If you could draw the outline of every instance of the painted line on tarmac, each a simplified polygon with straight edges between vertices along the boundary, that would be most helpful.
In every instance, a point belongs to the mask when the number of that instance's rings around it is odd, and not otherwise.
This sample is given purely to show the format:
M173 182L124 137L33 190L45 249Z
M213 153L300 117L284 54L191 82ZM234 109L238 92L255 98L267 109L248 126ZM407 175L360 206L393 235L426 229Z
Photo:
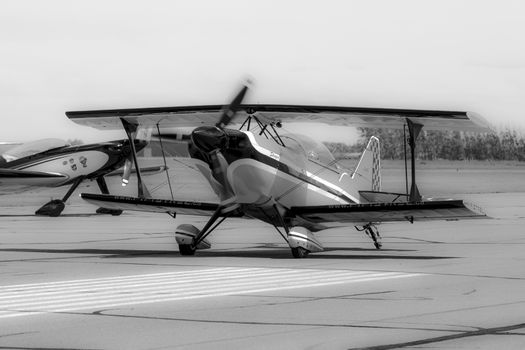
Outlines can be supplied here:
M0 286L0 318L9 318L41 314L105 308L152 303L165 302L243 294L303 288L320 287L351 283L368 282L413 277L422 275L413 273L360 271L305 269L256 268L215 268L200 270L172 272L51 282Z

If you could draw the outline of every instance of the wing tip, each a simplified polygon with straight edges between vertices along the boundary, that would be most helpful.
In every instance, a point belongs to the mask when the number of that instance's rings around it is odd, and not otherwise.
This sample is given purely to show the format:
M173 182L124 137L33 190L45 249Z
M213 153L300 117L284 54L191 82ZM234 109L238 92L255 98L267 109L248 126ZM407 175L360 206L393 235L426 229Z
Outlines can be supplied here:
M480 114L476 112L473 112L470 111L466 112L467 116L471 121L473 123L479 128L487 132L495 132L495 129L493 125L485 118Z

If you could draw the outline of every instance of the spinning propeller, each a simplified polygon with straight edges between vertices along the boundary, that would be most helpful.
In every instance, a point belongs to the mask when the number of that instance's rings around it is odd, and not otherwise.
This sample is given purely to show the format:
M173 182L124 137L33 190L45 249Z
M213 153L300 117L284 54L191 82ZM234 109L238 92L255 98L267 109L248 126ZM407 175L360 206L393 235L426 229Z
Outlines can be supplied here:
M221 117L215 126L204 126L196 128L191 135L191 139L194 146L208 156L210 168L213 176L220 185L219 192L220 201L224 204L228 204L235 201L235 195L227 178L227 173L228 163L221 152L228 147L228 136L224 129L231 121L238 111L241 104L251 84L249 79L229 105L224 107Z

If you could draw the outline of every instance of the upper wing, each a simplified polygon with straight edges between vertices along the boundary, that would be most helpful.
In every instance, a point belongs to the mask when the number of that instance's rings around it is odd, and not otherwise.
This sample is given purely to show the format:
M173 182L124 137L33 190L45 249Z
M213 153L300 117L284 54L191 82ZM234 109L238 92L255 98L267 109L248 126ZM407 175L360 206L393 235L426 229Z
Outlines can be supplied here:
M397 203L372 203L366 204L344 205L315 206L309 207L295 207L291 208L291 214L301 217L309 221L326 224L373 222L400 221L405 220L413 221L426 220L446 220L466 218L474 218L487 217L478 209L466 207L462 200L434 200L414 203L403 202Z
M68 180L68 176L59 173L30 171L9 169L0 169L0 185L2 188L11 187L42 186L58 186Z
M210 203L190 201L181 201L161 199L142 198L110 195L98 194L82 193L81 197L88 202L98 206L110 209L144 211L149 212L172 213L191 215L198 215L209 216L218 208L218 204L214 203Z
M407 117L413 122L423 125L426 130L457 130L486 132L491 130L489 124L479 115L471 112L426 110L398 109L350 107L290 105L253 104L243 104L232 120L232 123L241 123L251 114L266 122L317 122L345 126L387 128L403 128ZM83 111L70 111L65 114L76 123L102 129L122 129L121 118L133 123L145 126L176 127L194 127L206 125L215 125L220 116L223 105L205 105L199 106L123 109Z

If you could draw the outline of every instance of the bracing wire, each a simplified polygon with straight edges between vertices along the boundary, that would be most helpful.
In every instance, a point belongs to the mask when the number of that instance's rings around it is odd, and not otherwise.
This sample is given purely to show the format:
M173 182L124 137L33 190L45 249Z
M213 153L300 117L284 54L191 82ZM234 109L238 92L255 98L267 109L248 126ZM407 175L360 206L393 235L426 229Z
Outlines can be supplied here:
M172 200L174 200L174 197L171 183L170 179L167 165L166 160L164 149L163 145L161 131L160 133L159 123L156 124L156 125L159 137L160 144L161 148L161 151L163 158L166 174Z

